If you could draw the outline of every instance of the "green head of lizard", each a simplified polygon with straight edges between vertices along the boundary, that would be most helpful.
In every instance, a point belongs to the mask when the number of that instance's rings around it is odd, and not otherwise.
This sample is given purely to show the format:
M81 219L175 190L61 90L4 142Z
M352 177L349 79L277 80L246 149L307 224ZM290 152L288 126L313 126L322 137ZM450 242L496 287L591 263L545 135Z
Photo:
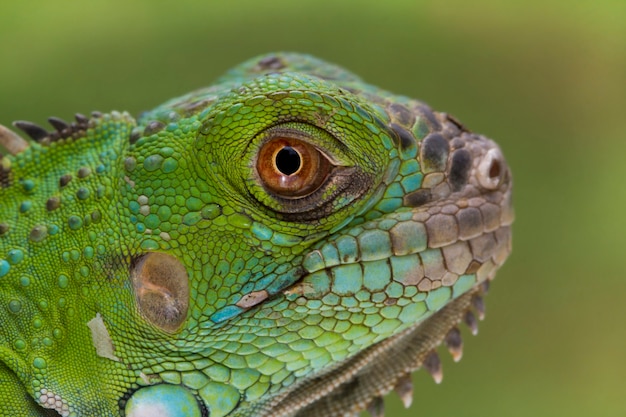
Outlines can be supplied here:
M71 126L53 118L54 133L24 122L17 124L38 141L29 144L6 129L0 130L0 142L9 150L0 167L0 395L13 398L0 409L0 415L46 415L46 410L64 415L273 416L343 415L379 405L379 397L393 388L406 395L409 373L422 365L438 376L438 362L432 350L445 339L457 357L460 347L456 325L464 316L471 325L470 304L482 310L479 295L510 252L511 176L498 147L492 141L470 132L449 115L434 112L420 102L379 90L340 68L304 55L272 54L242 63L211 87L174 99L135 120L124 112L79 117Z

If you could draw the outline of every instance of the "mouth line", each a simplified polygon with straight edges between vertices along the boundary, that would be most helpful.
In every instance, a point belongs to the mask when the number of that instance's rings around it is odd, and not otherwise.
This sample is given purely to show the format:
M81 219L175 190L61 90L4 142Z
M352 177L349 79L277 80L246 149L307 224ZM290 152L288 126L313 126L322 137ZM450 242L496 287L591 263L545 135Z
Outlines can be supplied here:
M312 295L320 290L313 279L323 274L332 280L336 275L335 270L344 266L357 264L362 265L362 274L366 273L364 264L386 260L390 265L393 279L405 285L417 285L420 290L427 291L443 285L450 285L461 275L478 273L480 281L491 275L505 260L511 249L511 238L510 227L515 216L510 205L510 188L502 192L498 191L474 196L451 195L447 199L407 211L392 213L375 220L356 226L332 238L319 247L306 254L301 264L306 274L286 291L292 293ZM413 268L409 271L404 270L395 275L393 259L414 257Z

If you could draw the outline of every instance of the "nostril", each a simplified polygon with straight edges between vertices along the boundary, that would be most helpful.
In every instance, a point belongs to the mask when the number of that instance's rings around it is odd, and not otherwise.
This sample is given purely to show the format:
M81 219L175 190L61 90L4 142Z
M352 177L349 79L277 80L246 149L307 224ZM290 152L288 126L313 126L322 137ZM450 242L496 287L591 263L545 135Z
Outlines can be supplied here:
M500 152L496 147L488 151L483 157L478 167L477 177L480 184L483 187L490 190L495 189L501 184L504 170L503 163L503 158Z
M492 160L491 165L489 169L489 177L493 179L496 179L500 177L501 173L501 165L499 160L496 159Z

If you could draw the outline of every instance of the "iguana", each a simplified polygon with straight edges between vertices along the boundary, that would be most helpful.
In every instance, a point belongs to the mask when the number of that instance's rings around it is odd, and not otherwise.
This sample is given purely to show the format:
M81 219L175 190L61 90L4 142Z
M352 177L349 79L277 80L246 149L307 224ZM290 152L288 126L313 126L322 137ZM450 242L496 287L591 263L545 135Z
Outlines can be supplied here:
M21 120L13 124L31 137L27 140L7 128L0 129L0 143L5 150L0 163L0 416L352 416L367 408L375 417L383 414L383 396L394 388L408 407L412 398L411 372L422 367L441 380L441 364L434 349L444 341L457 361L463 354L458 322L465 321L474 333L485 308L481 296L511 250L511 173L496 143L471 132L449 114L433 111L423 103L373 87L346 70L306 55L278 53L254 58L234 68L212 86L169 101L136 119L123 112L77 114L73 123L50 117L51 130Z

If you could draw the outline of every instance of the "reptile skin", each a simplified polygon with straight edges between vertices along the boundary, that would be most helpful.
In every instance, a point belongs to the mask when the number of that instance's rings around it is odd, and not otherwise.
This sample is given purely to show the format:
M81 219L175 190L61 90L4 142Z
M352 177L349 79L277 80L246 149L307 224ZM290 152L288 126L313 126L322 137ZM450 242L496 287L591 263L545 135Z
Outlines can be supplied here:
M465 320L473 332L484 310L481 296L511 249L511 174L496 143L471 132L451 116L433 111L421 102L381 90L338 67L301 54L273 54L252 59L234 68L210 87L176 98L135 119L126 113L78 115L72 124L52 117L50 131L29 122L14 122L30 139L1 126L0 143L5 150L0 163L0 416L352 416L365 409L382 416L383 396L394 388L408 407L412 399L411 371L424 367L439 382L442 370L435 348L443 342L458 361L462 344L457 324Z

